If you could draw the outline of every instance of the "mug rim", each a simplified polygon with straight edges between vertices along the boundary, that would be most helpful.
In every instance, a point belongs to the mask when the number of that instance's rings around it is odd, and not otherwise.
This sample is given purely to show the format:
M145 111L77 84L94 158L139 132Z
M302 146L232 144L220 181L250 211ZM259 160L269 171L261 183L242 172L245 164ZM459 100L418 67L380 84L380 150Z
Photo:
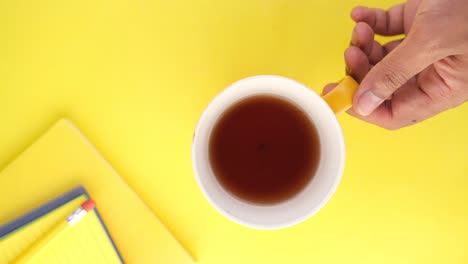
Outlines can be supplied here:
M342 129L335 114L322 97L314 91L303 84L287 77L276 75L256 75L241 79L231 84L217 94L206 107L200 117L196 126L192 143L192 164L196 181L204 196L213 207L222 215L235 223L256 229L270 230L284 228L298 224L306 220L315 214L328 202L335 192L341 180L344 171L345 159L345 144ZM337 140L340 148L339 159L339 164L337 164L336 175L332 175L333 179L332 185L320 199L316 206L310 208L308 212L300 215L289 221L280 222L273 224L261 224L249 222L231 213L215 201L215 197L211 196L202 182L197 162L196 143L197 137L206 117L212 110L210 110L216 101L220 100L220 97L229 90L234 89L242 82L247 82L256 79L277 79L286 80L294 83L297 87L301 87L303 92L313 96L322 104L321 109L326 112L327 117L331 117L333 126L338 134ZM256 206L262 206L262 204L252 204Z

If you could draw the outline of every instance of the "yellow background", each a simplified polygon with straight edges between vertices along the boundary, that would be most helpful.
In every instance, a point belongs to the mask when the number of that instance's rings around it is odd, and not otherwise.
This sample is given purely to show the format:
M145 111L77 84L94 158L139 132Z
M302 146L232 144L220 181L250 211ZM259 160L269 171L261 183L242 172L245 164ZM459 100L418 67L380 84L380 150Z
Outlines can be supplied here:
M190 153L192 134L198 118L204 108L214 96L229 84L244 77L260 74L279 74L298 80L318 92L326 82L338 80L344 75L343 51L349 42L353 23L348 17L352 6L359 4L386 7L397 1L238 0L232 1L104 0L100 1L26 0L0 1L0 167L4 166L60 117L69 116L75 123L202 264L267 263L467 263L468 259L465 246L468 242L468 104L416 126L398 131L389 132L344 115L340 116L347 147L347 160L343 179L336 193L326 207L308 221L291 228L275 231L258 231L242 227L225 219L213 209L203 197L193 177Z

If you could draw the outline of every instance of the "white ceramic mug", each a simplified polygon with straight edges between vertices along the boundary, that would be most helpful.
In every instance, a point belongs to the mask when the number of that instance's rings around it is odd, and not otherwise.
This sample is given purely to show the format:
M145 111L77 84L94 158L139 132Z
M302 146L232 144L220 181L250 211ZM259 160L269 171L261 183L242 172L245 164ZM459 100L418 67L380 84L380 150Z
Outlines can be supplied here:
M345 77L335 89L323 98L302 84L284 77L264 75L245 78L231 85L214 98L202 114L195 131L192 149L192 161L196 179L203 193L209 202L223 215L234 222L257 229L277 229L294 225L305 220L314 214L327 203L335 191L341 179L344 167L345 157L345 146L342 131L335 114L345 110L351 106L352 96L358 85L350 76ZM225 190L214 175L209 159L209 140L212 129L224 111L237 102L251 96L264 94L278 96L293 102L302 109L313 123L318 131L320 143L320 158L319 165L312 180L298 193L289 199L279 203L269 205L246 202Z

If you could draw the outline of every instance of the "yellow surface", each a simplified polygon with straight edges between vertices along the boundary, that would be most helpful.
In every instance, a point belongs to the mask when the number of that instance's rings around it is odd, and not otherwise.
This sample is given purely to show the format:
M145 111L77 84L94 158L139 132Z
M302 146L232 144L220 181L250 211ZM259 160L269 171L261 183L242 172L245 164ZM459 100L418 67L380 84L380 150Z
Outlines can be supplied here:
M329 92L325 95L323 97L331 109L337 114L339 114L351 108L354 94L358 88L358 84L353 78L349 76L345 76L333 90Z
M6 223L79 185L83 185L98 205L100 214L124 260L128 263L178 263L185 264L192 263L192 259L155 216L134 192L92 146L68 120L63 119L58 122L17 158L0 172L0 226ZM0 263L6 263L0 258Z
M272 263L360 263L467 263L468 225L468 104L413 127L391 132L364 123L345 114L339 116L343 128L347 147L347 157L344 177L333 198L318 214L298 226L278 231L257 231L239 226L225 219L207 203L195 182L191 166L190 148L193 131L200 114L214 96L232 82L248 76L260 74L279 74L300 81L319 93L327 82L340 80L344 74L343 51L349 43L353 24L349 17L352 6L359 4L387 7L398 1L352 0L321 1L309 0L170 1L166 0L60 1L4 0L0 4L0 165L5 165L60 116L69 116L162 220L203 264Z
M67 216L80 206L87 198L83 196L79 196L73 200L28 225L27 225L4 238L0 240L0 255L1 263L8 263L17 256L24 253L28 250L47 234L52 230L56 230L57 223L64 223L67 227L62 232L47 242L46 246L35 252L30 262L23 262L34 264L55 264L66 263L70 264L89 263L121 263L121 262L106 234L96 214L92 211L85 216L82 220L70 228L65 220Z

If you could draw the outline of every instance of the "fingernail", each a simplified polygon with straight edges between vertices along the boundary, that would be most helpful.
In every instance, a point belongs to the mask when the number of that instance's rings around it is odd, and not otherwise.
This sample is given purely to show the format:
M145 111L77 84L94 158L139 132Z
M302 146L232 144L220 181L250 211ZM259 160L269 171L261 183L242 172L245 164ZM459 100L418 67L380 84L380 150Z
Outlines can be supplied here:
M346 65L345 70L345 74L350 75L351 74L351 70L350 70L349 66Z
M367 116L371 114L371 113L385 100L377 96L371 91L367 91L359 98L357 108L358 113L363 116Z

